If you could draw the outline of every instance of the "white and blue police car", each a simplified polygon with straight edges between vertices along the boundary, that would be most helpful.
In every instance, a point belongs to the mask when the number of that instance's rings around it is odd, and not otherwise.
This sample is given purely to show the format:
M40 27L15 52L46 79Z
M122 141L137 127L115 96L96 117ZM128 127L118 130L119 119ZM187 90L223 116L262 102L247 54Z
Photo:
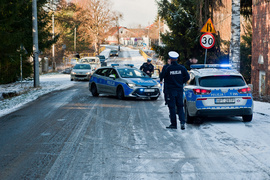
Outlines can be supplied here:
M99 94L104 94L116 96L119 99L124 99L125 97L148 98L148 99L157 100L160 94L160 83L150 77L142 71L136 68L132 64L128 64L121 66L118 64L111 64L111 66L106 67L102 67L95 71L91 77L89 83L89 90L93 96L99 96Z
M190 79L184 88L184 106L186 119L187 123L193 123L196 117L211 117L234 116L242 116L243 122L248 122L252 121L253 113L253 99L250 87L246 83L244 79L240 73L233 69L232 69L230 65L208 64L198 64L194 65L191 65L190 75Z

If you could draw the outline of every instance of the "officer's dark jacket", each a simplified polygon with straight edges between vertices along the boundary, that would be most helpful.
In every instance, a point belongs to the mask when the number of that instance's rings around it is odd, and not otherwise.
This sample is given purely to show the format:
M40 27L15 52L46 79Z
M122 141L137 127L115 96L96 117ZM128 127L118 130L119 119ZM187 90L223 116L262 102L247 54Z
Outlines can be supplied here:
M165 71L164 80L165 82L166 80L166 88L168 91L173 90L183 90L183 84L187 82L190 78L189 74L184 66L180 65L175 61L172 61L170 67L169 65Z
M163 92L166 93L167 93L166 84L166 79L165 81L164 76L165 76L165 72L166 70L170 65L171 64L168 64L164 65L161 72L159 76L160 80L161 83L163 80L164 79L164 81L163 87L164 85Z
M154 66L152 64L144 63L143 64L140 68L140 70L144 70L142 71L146 73L148 71L153 72L154 70Z
M164 78L165 72L167 68L170 64L165 64L167 65L164 65L161 72L159 76L160 80L160 82L162 82Z

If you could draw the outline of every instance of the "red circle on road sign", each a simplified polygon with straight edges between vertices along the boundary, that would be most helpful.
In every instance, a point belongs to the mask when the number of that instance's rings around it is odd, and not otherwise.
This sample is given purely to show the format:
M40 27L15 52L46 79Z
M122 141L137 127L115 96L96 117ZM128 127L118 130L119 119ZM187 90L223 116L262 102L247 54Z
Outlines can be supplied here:
M213 47L215 43L215 39L213 35L210 33L206 33L202 35L200 39L200 43L203 48L208 49L212 48Z

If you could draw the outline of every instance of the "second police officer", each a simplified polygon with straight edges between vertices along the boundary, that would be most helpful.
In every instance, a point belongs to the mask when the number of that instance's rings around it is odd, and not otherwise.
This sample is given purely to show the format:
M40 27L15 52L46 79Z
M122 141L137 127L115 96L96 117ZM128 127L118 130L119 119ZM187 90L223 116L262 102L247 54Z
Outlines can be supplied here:
M154 72L154 67L151 63L152 60L149 58L148 58L146 63L143 63L141 67L140 66L140 70L141 70L147 74L151 77Z
M183 89L184 83L186 83L190 78L189 73L188 73L186 68L183 66L177 63L177 62L179 55L178 53L174 51L170 51L168 54L171 60L171 65L166 68L164 75L164 81L166 81L166 87L167 97L166 102L167 100L170 116L170 120L171 124L167 127L165 128L173 129L177 129L177 121L176 114L178 114L179 120L181 124L181 129L184 130L185 128L185 116L183 108Z

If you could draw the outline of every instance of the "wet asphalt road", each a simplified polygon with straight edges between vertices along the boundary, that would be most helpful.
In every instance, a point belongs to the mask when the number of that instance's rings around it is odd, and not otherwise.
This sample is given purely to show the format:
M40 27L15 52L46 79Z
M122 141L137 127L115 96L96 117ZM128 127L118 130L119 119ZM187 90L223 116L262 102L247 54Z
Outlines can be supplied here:
M270 152L269 123L267 119L262 119L263 116L256 115L252 123L243 123L240 118L215 118L207 119L202 125L187 125L186 130L169 130L165 128L169 123L168 111L162 96L156 101L131 99L119 100L114 97L106 96L93 97L88 89L88 82L76 82L74 86L65 90L53 92L41 97L35 101L26 105L22 109L0 118L0 180L32 179L65 180L69 179L74 180L111 180L115 179L124 180L160 180L182 179L187 180L204 179L208 180L225 179L270 179Z
M264 143L269 141L267 130L254 130L252 124L246 124L235 118L213 119L201 125L187 125L186 131L176 130L168 130L164 127L169 124L168 111L161 96L157 101L131 99L121 100L108 96L92 97L87 88L87 82L77 82L75 86L65 90L50 93L29 104L23 108L0 119L0 179L6 180L21 179L101 179L155 179L225 179L230 176L234 179L269 179L269 162L267 158L269 154L268 148ZM253 137L249 138L238 137L233 132L238 130ZM262 140L258 142L252 141L257 136L261 136Z

